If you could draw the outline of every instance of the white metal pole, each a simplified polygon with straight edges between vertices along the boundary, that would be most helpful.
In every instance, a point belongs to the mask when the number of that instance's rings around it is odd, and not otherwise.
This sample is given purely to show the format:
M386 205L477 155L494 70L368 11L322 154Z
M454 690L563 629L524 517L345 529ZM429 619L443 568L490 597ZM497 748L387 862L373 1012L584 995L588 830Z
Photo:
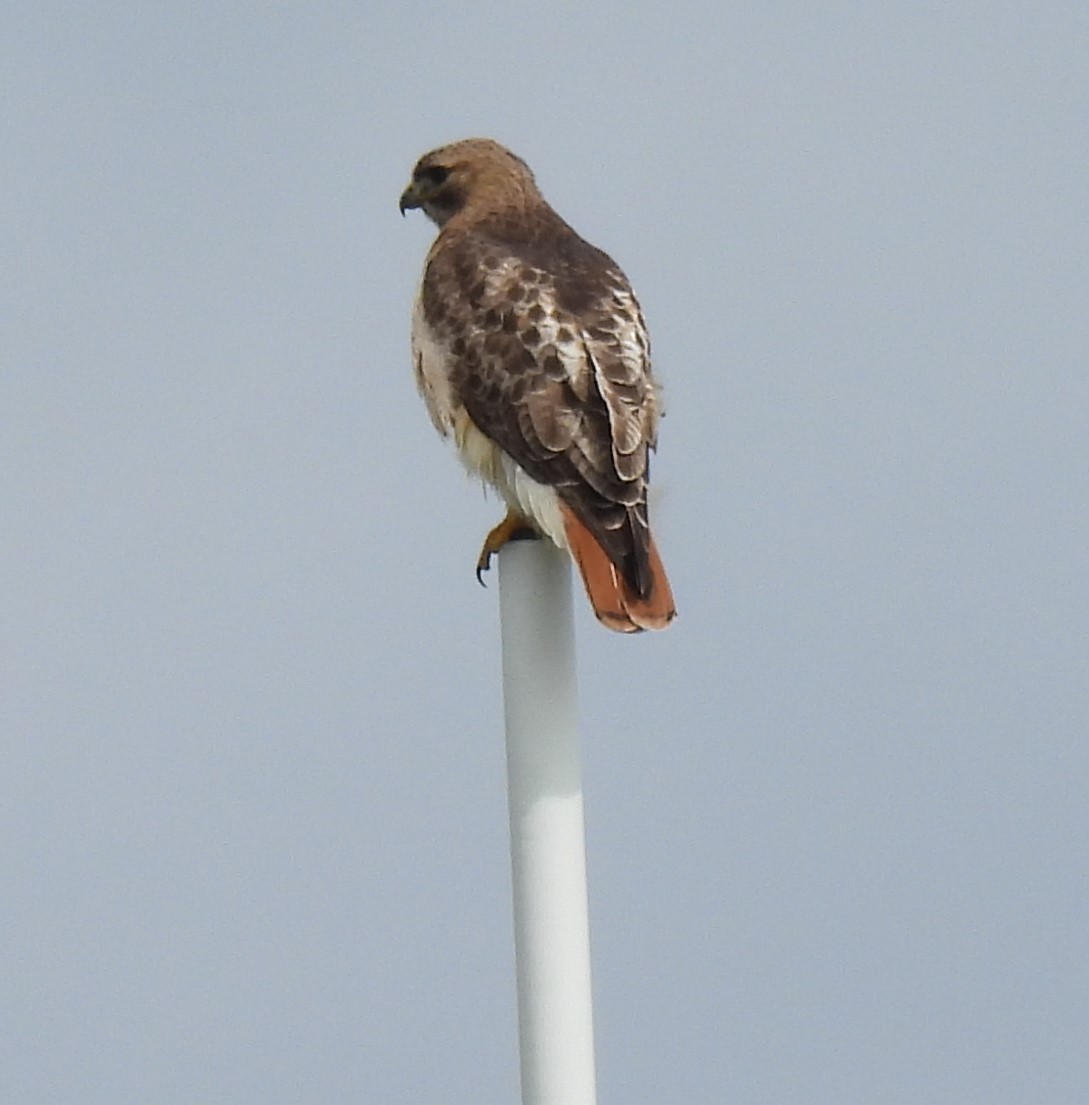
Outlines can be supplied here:
M585 847L578 733L570 561L545 539L509 542L499 553L504 705L505 711L522 1095L523 1105L595 1105L595 1084Z

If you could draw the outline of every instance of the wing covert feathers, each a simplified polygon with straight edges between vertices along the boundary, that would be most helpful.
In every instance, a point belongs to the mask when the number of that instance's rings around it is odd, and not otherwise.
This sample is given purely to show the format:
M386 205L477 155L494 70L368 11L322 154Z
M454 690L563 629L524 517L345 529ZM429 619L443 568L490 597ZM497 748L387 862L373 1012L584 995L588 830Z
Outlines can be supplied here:
M589 600L599 621L609 629L629 633L647 629L664 629L671 623L676 613L671 589L653 538L648 535L648 555L650 578L646 596L641 598L624 578L594 536L568 506L562 508L570 552L580 571Z

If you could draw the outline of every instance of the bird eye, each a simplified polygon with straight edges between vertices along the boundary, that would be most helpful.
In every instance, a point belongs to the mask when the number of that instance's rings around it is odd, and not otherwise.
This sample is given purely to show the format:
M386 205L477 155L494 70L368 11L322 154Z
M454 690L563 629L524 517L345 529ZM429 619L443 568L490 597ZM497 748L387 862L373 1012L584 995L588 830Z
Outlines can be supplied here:
M417 175L433 185L442 185L447 179L449 175L449 170L445 167L434 165L436 166L429 166L420 170Z

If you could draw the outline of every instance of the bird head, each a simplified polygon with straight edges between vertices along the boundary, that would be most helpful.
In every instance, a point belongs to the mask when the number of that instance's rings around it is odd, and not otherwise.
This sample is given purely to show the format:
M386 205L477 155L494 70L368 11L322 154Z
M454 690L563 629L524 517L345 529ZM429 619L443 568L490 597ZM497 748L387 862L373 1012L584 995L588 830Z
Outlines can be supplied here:
M538 195L531 171L521 159L491 139L468 139L433 150L421 157L414 167L410 183L401 195L399 205L402 215L409 209L423 209L430 219L441 227L470 201L495 202L505 194Z

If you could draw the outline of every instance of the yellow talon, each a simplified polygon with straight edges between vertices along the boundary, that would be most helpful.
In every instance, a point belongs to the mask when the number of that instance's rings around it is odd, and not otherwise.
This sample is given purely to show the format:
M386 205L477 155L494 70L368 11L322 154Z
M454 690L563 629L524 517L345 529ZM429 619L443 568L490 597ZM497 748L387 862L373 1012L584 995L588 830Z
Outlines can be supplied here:
M508 541L537 536L537 532L528 520L516 512L509 511L504 519L489 532L484 541L476 566L476 576L479 583L484 587L483 573L489 570L492 556L498 553Z

